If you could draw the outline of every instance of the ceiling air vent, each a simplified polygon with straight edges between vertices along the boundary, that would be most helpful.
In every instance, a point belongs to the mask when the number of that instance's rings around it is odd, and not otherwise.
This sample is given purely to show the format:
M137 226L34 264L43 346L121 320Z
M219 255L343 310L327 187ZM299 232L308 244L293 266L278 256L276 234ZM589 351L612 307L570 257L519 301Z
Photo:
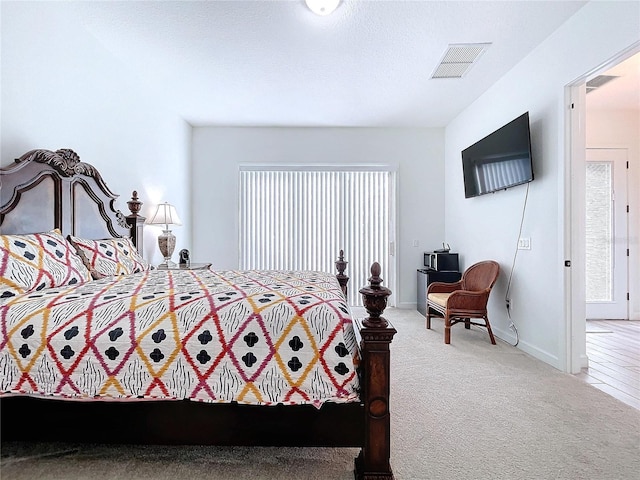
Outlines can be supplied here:
M475 44L451 44L433 73L431 77L435 79L444 78L462 78L469 70L482 54L489 47L490 43L477 43Z
M586 82L586 94L601 87L612 80L618 78L618 76L606 75L599 75L590 80Z

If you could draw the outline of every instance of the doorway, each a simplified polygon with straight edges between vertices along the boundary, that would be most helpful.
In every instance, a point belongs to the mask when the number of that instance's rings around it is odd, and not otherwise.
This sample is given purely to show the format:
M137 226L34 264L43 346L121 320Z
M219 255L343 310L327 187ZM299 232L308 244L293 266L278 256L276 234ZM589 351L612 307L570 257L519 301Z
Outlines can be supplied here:
M629 242L627 220L627 186L628 182L627 175L628 149L597 148L586 148L585 213L585 267L586 319L628 319L628 260Z
M627 218L627 235L621 234L624 238L637 238L640 234L640 197L639 193L640 185L640 87L640 42L631 46L609 62L586 74L567 87L567 161L565 165L565 240L566 264L565 275L566 299L565 303L566 323L566 371L576 374L589 365L586 350L587 287L586 274L586 245L587 147L594 148L626 151L628 164L627 203L631 209L625 211ZM640 268L627 268L627 281L631 299L626 302L626 313L593 313L589 304L589 312L592 316L622 318L640 321ZM626 264L636 266L640 257L640 249L637 241L629 242ZM594 161L610 161L611 175L615 176L614 170L621 170L612 159L595 158ZM611 90L631 94L625 98L599 94ZM617 241L613 241L610 261L612 265L622 262L613 255ZM611 287L624 285L624 280L616 280L613 273L610 278ZM602 81L605 76L611 77L609 82L593 85L595 80ZM611 211L611 226L615 228L615 212ZM601 113L594 116L593 105L600 107ZM623 306L626 292L622 292ZM613 289L611 295L616 295Z

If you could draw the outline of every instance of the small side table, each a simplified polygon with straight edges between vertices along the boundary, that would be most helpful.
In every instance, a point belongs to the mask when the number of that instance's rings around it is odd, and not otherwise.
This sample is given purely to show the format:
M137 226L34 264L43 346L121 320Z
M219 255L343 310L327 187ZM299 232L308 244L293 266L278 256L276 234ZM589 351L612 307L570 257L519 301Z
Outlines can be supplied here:
M212 264L210 263L196 263L192 262L185 265L176 264L171 266L163 265L162 264L157 266L157 270L202 270L209 269Z

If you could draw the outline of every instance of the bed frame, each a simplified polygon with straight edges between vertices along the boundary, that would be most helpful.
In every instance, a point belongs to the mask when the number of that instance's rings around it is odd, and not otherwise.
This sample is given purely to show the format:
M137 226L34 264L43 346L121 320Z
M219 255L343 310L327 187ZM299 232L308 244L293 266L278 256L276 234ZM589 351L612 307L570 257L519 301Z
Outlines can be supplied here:
M376 262L371 269L370 285L360 289L369 318L354 319L361 357L359 372L361 387L361 401L347 404L326 403L319 409L309 405L283 406L258 406L235 404L211 404L191 401L81 402L15 396L0 398L1 440L22 440L154 444L176 444L357 447L361 449L355 461L354 475L357 480L394 478L390 464L390 344L396 331L382 316L390 290L381 286L380 267ZM116 195L109 190L96 168L81 161L74 151L67 149L52 151L40 149L31 151L16 159L13 165L0 169L0 234L19 234L39 232L60 228L64 235L71 234L86 238L98 238L130 236L140 251L142 244L144 218L139 215L141 204L135 191L128 203L130 214L125 215L115 208ZM341 251L336 264L340 284L346 293L348 278L344 273L347 264Z

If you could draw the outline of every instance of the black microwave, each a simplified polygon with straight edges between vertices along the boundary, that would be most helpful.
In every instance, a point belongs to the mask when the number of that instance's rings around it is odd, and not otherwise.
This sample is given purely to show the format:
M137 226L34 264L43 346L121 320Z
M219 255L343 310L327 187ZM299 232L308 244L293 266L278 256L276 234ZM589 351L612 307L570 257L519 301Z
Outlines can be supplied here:
M459 261L457 253L443 252L424 252L424 266L430 269L438 271L459 271Z

